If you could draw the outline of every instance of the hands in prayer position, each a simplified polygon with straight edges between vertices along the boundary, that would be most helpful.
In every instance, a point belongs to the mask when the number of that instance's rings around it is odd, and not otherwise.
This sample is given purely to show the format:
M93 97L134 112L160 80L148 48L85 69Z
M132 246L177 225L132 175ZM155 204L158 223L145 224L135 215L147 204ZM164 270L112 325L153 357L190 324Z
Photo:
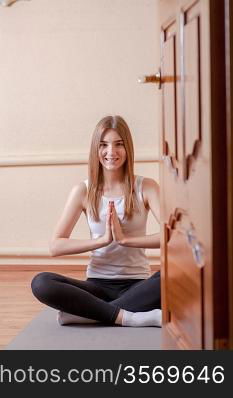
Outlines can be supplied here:
M106 229L104 237L106 242L104 243L109 244L113 241L115 241L119 243L119 244L123 244L124 234L115 208L114 203L113 201L109 201L108 209L107 213L106 222Z

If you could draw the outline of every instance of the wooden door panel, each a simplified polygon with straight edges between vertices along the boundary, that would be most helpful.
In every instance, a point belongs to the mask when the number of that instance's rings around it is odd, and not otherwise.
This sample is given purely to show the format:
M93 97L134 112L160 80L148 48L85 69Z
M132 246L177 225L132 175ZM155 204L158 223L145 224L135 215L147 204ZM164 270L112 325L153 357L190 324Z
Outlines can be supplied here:
M163 114L167 116L163 120L163 151L165 163L171 173L173 173L176 177L178 174L178 136L177 129L176 92L176 39L176 20L170 20L164 28L161 35L161 42L163 49L163 56L161 65L163 77L169 84L165 85L163 92Z
M168 327L172 333L177 339L179 343L192 349L197 349L202 347L203 343L203 324L202 313L203 309L202 296L203 287L202 268L204 264L201 251L197 253L195 249L198 245L198 240L196 235L194 226L190 224L188 218L179 211L175 222L166 226L167 231L166 235L165 248L166 256L164 265L166 269L167 280L166 293L166 305L167 311Z
M161 162L160 167L161 209L161 280L163 323L163 348L168 349L209 349L226 347L227 343L228 302L227 267L227 222L226 199L227 194L226 175L226 149L227 145L225 123L225 86L224 2L217 0L160 0L161 62L162 100L162 120L160 140Z
M177 160L177 135L176 116L176 112L175 108L176 100L175 77L176 76L175 59L175 35L172 35L165 41L164 46L164 57L163 72L167 77L169 76L174 81L170 84L166 85L164 89L164 110L167 116L164 120L164 150L165 154L170 156L173 160Z
M162 1L161 5L165 4L162 14L161 29L161 51L162 91L162 143L161 148L165 160L161 166L161 198L162 202L161 215L163 232L161 245L162 275L162 299L164 328L163 332L165 348L178 348L201 349L205 347L204 331L205 327L204 300L206 285L204 285L206 265L210 266L211 222L211 200L209 163L209 158L204 155L202 144L209 141L202 135L203 123L208 127L205 131L205 136L209 135L208 112L203 113L203 107L205 103L202 87L204 77L200 74L204 63L202 34L207 15L200 6L200 1L190 1L180 0L175 2ZM205 183L204 191L202 191L203 180ZM166 6L171 3L171 10ZM205 198L200 195L205 192Z
M185 180L189 177L191 170L194 171L194 162L197 157L201 143L201 123L200 116L201 114L200 109L201 105L200 86L200 23L198 15L189 20L186 14L184 19L185 23L184 28L184 80L185 78L184 85L184 155L185 161L184 166L185 168L184 172Z

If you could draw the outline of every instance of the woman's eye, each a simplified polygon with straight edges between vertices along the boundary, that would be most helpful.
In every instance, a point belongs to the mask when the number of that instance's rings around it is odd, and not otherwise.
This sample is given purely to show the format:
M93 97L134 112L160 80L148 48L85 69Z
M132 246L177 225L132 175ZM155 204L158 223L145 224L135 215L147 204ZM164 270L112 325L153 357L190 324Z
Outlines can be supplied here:
M105 147L109 144L106 143L100 143L100 147ZM119 146L124 146L124 144L122 143L117 143L114 145Z

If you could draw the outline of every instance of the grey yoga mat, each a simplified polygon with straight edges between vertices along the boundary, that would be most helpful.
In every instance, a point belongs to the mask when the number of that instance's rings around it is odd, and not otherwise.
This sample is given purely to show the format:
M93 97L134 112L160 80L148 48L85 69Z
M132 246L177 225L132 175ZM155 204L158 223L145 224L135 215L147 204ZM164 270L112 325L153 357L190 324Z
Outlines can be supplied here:
M61 326L56 322L57 311L51 308L47 307L26 326L5 348L5 350L161 350L161 328L153 327L134 327L109 326L98 324L80 325L76 324Z

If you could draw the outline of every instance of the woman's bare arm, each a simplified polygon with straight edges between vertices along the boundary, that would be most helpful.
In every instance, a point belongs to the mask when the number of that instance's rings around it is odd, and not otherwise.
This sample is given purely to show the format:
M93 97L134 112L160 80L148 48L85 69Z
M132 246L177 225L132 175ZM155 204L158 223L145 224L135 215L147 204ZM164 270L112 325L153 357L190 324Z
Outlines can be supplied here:
M90 251L108 245L104 236L94 239L84 239L86 240L71 239L69 238L73 229L75 225L79 219L83 210L83 205L87 190L85 183L81 181L81 183L73 187L70 193L66 203L63 211L54 231L51 239L49 245L50 252L53 257L66 255L77 254Z
M156 234L140 236L133 237L125 236L119 243L120 245L129 247L142 248L160 248L160 233L154 233Z

